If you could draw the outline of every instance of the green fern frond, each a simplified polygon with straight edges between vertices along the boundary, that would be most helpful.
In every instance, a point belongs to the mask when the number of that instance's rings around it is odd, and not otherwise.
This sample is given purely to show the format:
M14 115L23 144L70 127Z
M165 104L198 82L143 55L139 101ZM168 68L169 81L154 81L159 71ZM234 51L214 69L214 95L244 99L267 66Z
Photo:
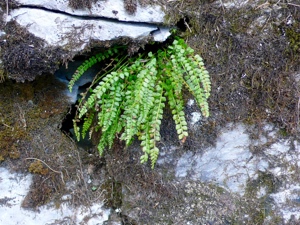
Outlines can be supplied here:
M98 146L97 146L100 156L102 156L104 151L107 146L110 148L111 148L116 137L116 134L120 132L122 128L120 121L119 122L120 117L116 117L113 121L113 123L103 132L102 133Z
M164 110L167 100L174 119L179 140L184 142L188 135L188 128L184 111L183 88L187 88L195 98L199 106L203 116L209 116L208 101L211 89L211 85L209 75L200 56L194 54L194 50L187 46L183 39L178 38L166 49L160 50L154 54L149 52L145 60L141 54L136 58L131 58L126 62L124 57L119 60L115 59L116 64L116 68L96 77L91 87L92 92L90 95L84 94L82 101L79 104L77 113L74 122L74 131L78 141L80 137L80 128L76 123L83 119L84 121L81 133L83 138L89 130L101 132L98 148L99 154L102 155L106 148L111 148L117 135L128 145L132 142L133 138L137 135L141 143L143 154L140 159L142 163L148 162L149 158L153 169L158 158L159 152L158 144L161 138L160 133L160 128ZM85 71L97 62L110 57L118 52L117 48L112 51L109 50L86 61L75 73L69 85L70 89Z
M82 133L82 138L84 139L86 135L86 134L89 130L92 124L94 117L95 114L93 113L91 113L87 116L89 117L84 118L84 121L81 133Z
M79 80L82 75L90 68L97 63L98 63L113 56L113 55L118 53L119 51L120 50L116 47L112 47L112 48L106 51L99 53L96 55L84 61L83 64L78 67L73 75L71 80L69 82L68 87L70 91L71 93L72 91L72 89L76 81Z
M113 72L111 73L106 75L99 83L95 88L93 91L93 93L87 100L80 108L79 111L79 116L78 114L79 119L83 117L87 112L88 110L98 105L95 104L101 104L102 102L102 97L106 92L108 90L116 83L124 76L125 77L129 76L129 73L127 72ZM95 108L97 111L97 107Z
M139 139L142 140L141 144L144 154L141 158L141 163L144 163L148 161L149 155L150 157L151 163L151 167L154 168L154 166L157 160L159 153L159 151L156 145L156 143L160 141L160 129L161 121L163 117L163 110L165 106L166 99L163 95L164 91L161 85L161 82L158 82L155 89L154 100L154 104L149 114L148 119L142 126L141 128L142 132Z
M76 137L77 141L80 141L80 129L77 125L77 123L76 119L73 119L73 125L75 137Z
M101 110L98 114L98 125L102 128L102 132L105 132L111 125L115 119L115 118L119 116L120 108L121 102L122 104L123 94L123 90L124 84L120 83L121 82L117 82L112 86L110 87L109 92L106 96L107 97L103 97Z
M148 104L152 105L153 97L153 90L154 84L156 77L157 72L155 67L156 65L156 58L153 58L148 62L144 65L144 69L139 72L136 76L136 79L132 87L127 90L124 104L124 108L123 119L126 124L124 128L124 132L121 137L122 140L125 140L127 145L131 142L132 138L137 134L141 124L147 117L149 113L150 107L143 107L144 103L144 96L148 102Z
M176 80L171 77L172 78L165 83L166 95L168 97L168 101L171 111L172 111L173 119L175 123L178 136L179 140L183 140L184 139L188 136L187 127L187 123L185 118L185 114L183 110L184 106L183 105L182 93L176 93L176 86L180 86L180 85Z
M199 70L198 69L198 68L195 69L198 74L200 80L205 91L205 96L207 99L210 95L211 88L211 84L209 74L204 65L203 60L199 55L196 55L193 57L196 63L198 64Z
M202 58L198 55L193 55L194 51L189 47L185 44L181 44L183 40L175 40L171 48L170 48L172 53L171 57L171 61L174 69L174 73L172 74L177 74L178 72L183 70L182 74L184 74L184 81L183 81L189 90L193 95L195 97L196 101L200 108L203 116L208 117L209 115L209 111L208 104L207 100L210 94L211 85L208 73L204 66Z

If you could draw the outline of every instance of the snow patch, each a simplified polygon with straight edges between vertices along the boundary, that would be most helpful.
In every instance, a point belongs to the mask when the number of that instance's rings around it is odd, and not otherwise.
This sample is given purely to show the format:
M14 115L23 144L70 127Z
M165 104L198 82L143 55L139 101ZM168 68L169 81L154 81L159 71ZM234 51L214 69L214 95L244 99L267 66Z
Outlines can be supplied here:
M191 125L194 125L201 120L201 113L199 112L192 112L191 115L192 116L191 121Z
M195 104L195 100L193 99L189 99L187 103L188 106L190 107L194 105Z
M147 36L149 36L152 31L156 31L158 27L154 25L137 24L127 23L121 23L110 21L92 20L94 19L86 20L80 19L61 14L54 13L38 9L33 9L22 8L11 11L11 19L15 19L20 25L27 28L29 32L40 38L45 40L50 46L67 46L72 38L78 45L78 50L83 49L92 39L103 41L111 40L122 37L128 37L134 39L141 39Z
M18 3L22 5L28 5L47 8L47 9L56 10L78 16L101 17L116 19L122 21L146 22L151 23L163 23L165 14L162 10L160 6L151 4L152 5L141 6L138 2L136 12L133 14L128 14L125 9L123 0L111 0L99 1L92 5L91 9L73 9L69 7L69 0L51 0L53 1L45 0L17 0Z
M92 225L97 224L101 225L104 221L108 220L110 210L103 208L103 203L94 204L88 208L81 207L73 208L63 203L58 209L51 203L45 206L40 207L38 212L21 209L21 204L29 189L33 176L14 173L10 173L9 170L0 167L0 216L0 224L13 225L20 224L20 225L53 224L60 224L59 221L63 221L69 224L83 224Z
M273 194L271 194L276 206L282 214L285 221L286 223L293 215L296 219L300 219L299 209L300 197L300 186L298 185L293 185L288 188Z
M30 6L34 6L46 8L47 10L35 8L19 8L12 10L5 20L9 21L14 20L22 26L26 28L29 32L42 39L50 46L60 46L68 48L70 43L77 44L73 48L78 51L84 49L91 40L105 41L117 39L123 37L134 39L142 39L153 35L154 41L162 42L170 35L169 28L158 25L163 23L164 14L160 7L155 5L142 7L138 5L136 13L130 16L124 9L124 3L120 0L116 0L102 1L92 5L91 10L85 9L75 10L68 7L68 0L62 0L50 1L42 0L19 0L19 5ZM48 10L57 10L65 13L53 12Z
M177 177L184 177L189 173L193 179L199 179L206 182L213 182L222 186L233 192L244 193L247 181L249 177L253 177L257 171L265 171L268 166L268 161L260 160L253 156L248 147L250 144L249 136L246 132L245 128L241 123L232 129L230 125L224 130L218 139L215 147L206 149L203 154L199 153L193 154L189 152L183 155L177 163L176 174Z

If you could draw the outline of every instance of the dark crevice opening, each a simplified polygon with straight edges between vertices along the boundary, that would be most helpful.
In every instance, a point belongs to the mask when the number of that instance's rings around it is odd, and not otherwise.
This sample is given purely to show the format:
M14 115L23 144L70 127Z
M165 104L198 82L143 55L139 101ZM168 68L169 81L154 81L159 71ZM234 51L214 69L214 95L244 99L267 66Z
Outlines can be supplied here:
M68 63L68 70L65 65L61 65L60 69L55 72L57 78L61 80L62 74L64 77L64 83L67 85L72 76L76 70L78 66L80 66L83 61L89 58L94 55L95 55L104 50L104 49L99 50L95 48L90 51L89 54L76 56L73 60ZM121 57L125 57L127 61L129 57L134 57L142 54L147 58L147 53L151 51L154 54L161 49L167 48L173 41L174 37L170 36L165 42L160 43L154 42L156 43L147 44L139 49L134 55L128 56L127 49L123 52ZM79 104L78 99L71 106L69 111L63 120L61 126L61 131L69 136L75 140L76 138L74 133L73 120L76 114L77 106ZM111 65L108 69L107 67L112 61L108 59L101 62L102 63L97 63L92 67L85 72L95 75L100 71L104 69L109 70L115 65ZM89 149L92 145L91 141L89 141L87 136L86 140L82 140L77 144L85 149ZM79 92L78 93L82 93L86 91L90 86L91 82L90 82L78 87ZM80 94L76 95L80 98ZM79 126L83 124L83 119L82 124L78 124ZM74 63L74 65L71 64Z
M74 134L72 131L73 127L73 120L75 116L76 112L76 105L74 104L72 104L69 111L63 120L61 126L60 130L64 133L71 137L71 138L75 139Z
M186 32L188 28L191 28L191 24L188 23L190 23L190 19L188 17L184 17L182 18L178 21L176 25L178 29L182 32Z

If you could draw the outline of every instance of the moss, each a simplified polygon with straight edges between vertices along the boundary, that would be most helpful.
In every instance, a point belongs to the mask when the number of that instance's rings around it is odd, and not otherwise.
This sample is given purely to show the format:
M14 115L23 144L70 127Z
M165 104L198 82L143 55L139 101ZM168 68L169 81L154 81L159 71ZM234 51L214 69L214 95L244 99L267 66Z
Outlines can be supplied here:
M300 21L298 22L296 22L291 26L286 27L286 35L288 39L289 43L289 45L292 51L296 54L296 53L300 53L300 31L299 27L300 25Z
M247 195L252 196L256 196L256 195L260 188L264 188L266 193L265 195L267 195L276 192L276 191L278 188L278 182L274 176L273 174L265 172L260 172L255 180L250 181L247 183L246 194Z
M45 175L49 173L49 169L44 167L44 166L41 161L37 160L35 160L35 161L31 163L28 169L29 172L42 175Z
M13 82L8 80L0 84L1 94L0 99L0 156L2 160L8 157L15 159L20 157L22 146L22 144L33 140L34 136L30 133L38 130L49 122L47 119L51 117L60 116L67 112L67 108L66 101L61 101L62 93L60 92L65 86L55 80L51 75L46 77L42 77L34 82L26 82L23 84L16 84ZM48 87L53 85L54 89Z
M5 72L4 69L3 70L1 63L0 65L0 83L4 82L6 78Z
M289 135L287 130L283 128L282 128L280 129L279 130L279 135L281 135L283 137L287 137Z
M1 161L8 157L15 159L19 158L20 154L18 143L19 143L23 140L30 140L26 135L26 130L24 122L21 111L22 111L20 105L16 104L10 100L12 90L12 86L8 85L12 82L7 82L3 83L0 83L0 89L2 92L0 98L0 117L1 115L0 122L0 153ZM7 100L4 103L3 100Z
M264 221L267 216L271 216L272 219L274 217L273 213L271 209L271 202L269 196L271 193L275 193L278 189L279 185L279 182L273 174L265 172L260 172L255 180L248 181L245 193L245 197L249 199L255 199L257 205L256 208L255 212L250 212L249 217L250 215L251 221L252 221L256 222L253 224L263 224ZM258 196L260 191L262 191L262 189L265 192L262 196Z
M91 9L92 4L98 1L96 0L69 0L69 6L74 9L83 9L88 8L86 9Z
M55 173L49 169L39 161L31 162L23 158L37 158L42 160L48 164L51 168L56 168L59 172L61 167L60 163L64 164L64 169L75 164L70 158L67 158L68 162L66 165L62 161L65 155L72 155L74 149L67 138L62 134L58 128L64 116L68 110L68 104L65 97L62 92L66 87L53 78L55 76L48 76L40 77L32 82L18 83L8 80L0 84L1 95L0 96L0 162L9 158L14 160L14 168L17 170L29 171L35 175L33 176L42 178L34 178L37 183L32 185L31 190L23 204L24 207L35 207L43 204L47 202L56 195L62 194L64 186L62 180L61 173ZM45 113L46 111L48 116L40 116ZM67 174L73 174L69 170ZM68 176L64 175L65 180Z
M1 47L1 52L2 68L7 73L7 77L15 80L19 82L24 82L25 80L32 81L39 75L48 72L53 72L58 69L59 61L62 61L63 57L67 58L66 51L59 47L45 47L45 44L43 40L34 36L34 35L29 33L26 29L21 27L15 22L9 22L3 28L6 34L0 37Z
M122 187L121 183L108 179L105 183L101 185L101 190L105 190L105 192L106 206L112 208L117 209L115 208L120 208L122 204Z

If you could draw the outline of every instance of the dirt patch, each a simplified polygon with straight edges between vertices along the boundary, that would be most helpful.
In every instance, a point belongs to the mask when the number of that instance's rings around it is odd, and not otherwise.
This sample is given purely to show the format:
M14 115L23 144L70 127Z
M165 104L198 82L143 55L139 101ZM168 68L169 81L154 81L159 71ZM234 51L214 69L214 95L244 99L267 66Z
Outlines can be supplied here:
M66 54L65 51L57 47L44 47L44 41L38 38L31 34L23 28L22 28L14 22L9 22L2 28L7 35L2 35L0 38L1 55L2 59L3 67L7 74L8 74L8 78L15 80L19 82L24 82L25 80L32 81L39 75L49 72L53 72L58 69L59 62L62 61L62 56Z
M69 0L69 6L74 9L83 9L88 8L86 9L91 9L92 4L97 2L97 0Z

